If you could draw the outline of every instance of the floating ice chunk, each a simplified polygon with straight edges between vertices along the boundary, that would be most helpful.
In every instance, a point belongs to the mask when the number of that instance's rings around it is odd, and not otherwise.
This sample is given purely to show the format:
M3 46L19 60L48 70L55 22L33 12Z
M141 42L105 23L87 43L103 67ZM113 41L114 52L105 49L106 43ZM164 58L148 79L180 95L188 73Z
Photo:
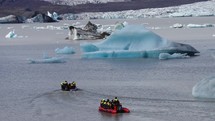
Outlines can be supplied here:
M116 30L120 30L126 26L127 25L129 24L126 22L122 22L124 23L118 23L116 24L114 29Z
M178 23L177 23L172 26L169 27L171 28L183 28L183 25Z
M214 37L215 37L215 34L211 35Z
M74 54L75 52L75 50L71 47L69 47L65 46L65 47L61 49L59 48L55 49L55 52L58 54Z
M212 77L204 79L203 80L199 82L193 87L192 91L192 95L197 98L215 98L215 77Z
M15 30L11 31L4 37L7 38L16 38L17 36L17 34L15 34Z
M120 30L113 33L105 40L94 44L88 43L81 44L81 50L85 53L83 53L82 57L87 58L130 58L135 57L154 58L158 58L160 53L182 53L180 54L186 53L189 55L195 55L195 53L199 53L196 49L189 45L173 42L167 41L167 40L148 30L142 26L140 25L129 25Z
M39 59L26 59L31 62L30 63L34 64L41 63L65 63L65 61L66 63L65 58L61 57L45 57L47 58Z
M53 30L63 30L65 28L60 26L47 25L46 28L46 29Z
M64 27L66 26L58 26L48 25L45 27L41 26L35 27L37 26L32 27L37 30L47 30L45 29L52 30L61 30L68 29Z
M214 27L214 25L212 24L201 24L203 25L197 24L188 24L187 27L190 28L203 28L210 27Z
M30 63L34 64L41 63L62 63L66 62L65 59L67 58L61 57L50 57L45 53L43 53L43 58L41 59L26 59L31 62Z
M160 53L159 56L160 61L161 60L174 59L179 59L186 58L191 57L189 56L185 53L183 54L179 53L175 53L171 55L172 54L166 53Z

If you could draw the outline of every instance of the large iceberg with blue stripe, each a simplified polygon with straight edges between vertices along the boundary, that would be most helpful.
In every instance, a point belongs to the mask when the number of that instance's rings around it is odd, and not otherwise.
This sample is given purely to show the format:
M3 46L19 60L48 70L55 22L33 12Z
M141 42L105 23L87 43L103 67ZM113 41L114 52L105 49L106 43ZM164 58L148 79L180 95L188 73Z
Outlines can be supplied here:
M143 25L127 25L127 26L121 29L122 30L117 30L113 33L105 40L100 42L94 43L83 43L80 45L83 53L82 57L85 58L159 58L160 53L167 53L172 54L176 53L187 54L188 56L192 56L199 52L193 47L187 44L178 43L169 41L163 38L142 26Z

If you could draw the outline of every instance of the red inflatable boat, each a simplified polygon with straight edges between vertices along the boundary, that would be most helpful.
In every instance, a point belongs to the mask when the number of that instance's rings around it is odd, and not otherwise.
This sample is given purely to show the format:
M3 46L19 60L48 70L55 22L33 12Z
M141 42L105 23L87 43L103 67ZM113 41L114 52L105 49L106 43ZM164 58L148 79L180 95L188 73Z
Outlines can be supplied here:
M127 108L123 107L119 110L115 109L117 108L113 109L107 109L100 106L99 108L99 112L100 111L106 112L114 114L119 113L128 113L131 111Z

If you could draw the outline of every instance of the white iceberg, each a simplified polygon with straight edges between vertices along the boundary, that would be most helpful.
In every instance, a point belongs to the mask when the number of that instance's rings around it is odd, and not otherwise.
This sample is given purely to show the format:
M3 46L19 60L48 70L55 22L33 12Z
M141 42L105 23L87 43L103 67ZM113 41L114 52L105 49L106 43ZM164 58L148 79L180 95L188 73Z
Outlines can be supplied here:
M15 30L11 31L4 37L7 38L16 38L17 36L17 34L15 34Z
M215 98L215 77L209 77L211 78L207 78L201 81L194 86L192 90L192 95L197 98Z
M71 47L69 47L65 46L65 47L61 49L59 48L55 49L55 52L58 54L74 54L75 52L75 50Z
M183 28L183 25L179 23L177 23L172 26L169 27L171 28Z
M83 52L82 58L87 58L158 58L160 53L167 53L171 54L176 53L182 53L180 54L186 53L190 56L195 55L195 53L199 53L196 49L189 45L174 42L166 41L168 40L162 38L156 34L148 30L144 27L141 25L128 25L121 30L113 32L110 37L103 41L98 43L83 43L80 45Z
M166 53L160 53L159 56L160 61L161 60L174 59L179 59L186 58L191 57L189 56L185 53L183 54L179 53L175 53L171 55L172 54Z
M54 12L51 14L48 10L47 12L47 16L51 17L53 20L58 21L59 17L59 15L55 12Z

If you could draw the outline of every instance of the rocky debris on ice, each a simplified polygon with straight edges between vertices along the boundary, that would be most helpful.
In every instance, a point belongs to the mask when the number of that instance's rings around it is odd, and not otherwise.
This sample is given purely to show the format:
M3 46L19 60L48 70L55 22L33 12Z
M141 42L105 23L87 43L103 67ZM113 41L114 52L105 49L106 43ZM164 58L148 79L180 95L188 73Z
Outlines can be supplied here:
M100 34L97 30L98 27L94 24L89 21L84 28L77 28L73 26L70 26L69 29L69 37L65 39L76 40L90 40L101 39L105 38L105 37L110 35L110 34L106 32L101 33Z
M38 23L42 23L53 22L58 22L55 20L51 17L50 17L47 15L43 13L37 12L35 12L33 16L31 16L33 17L28 19L24 22L29 23L36 23L34 22Z
M12 23L23 23L24 22L24 18L20 16L10 15L3 17L0 18L0 22L1 24L4 23L9 23L7 24Z

